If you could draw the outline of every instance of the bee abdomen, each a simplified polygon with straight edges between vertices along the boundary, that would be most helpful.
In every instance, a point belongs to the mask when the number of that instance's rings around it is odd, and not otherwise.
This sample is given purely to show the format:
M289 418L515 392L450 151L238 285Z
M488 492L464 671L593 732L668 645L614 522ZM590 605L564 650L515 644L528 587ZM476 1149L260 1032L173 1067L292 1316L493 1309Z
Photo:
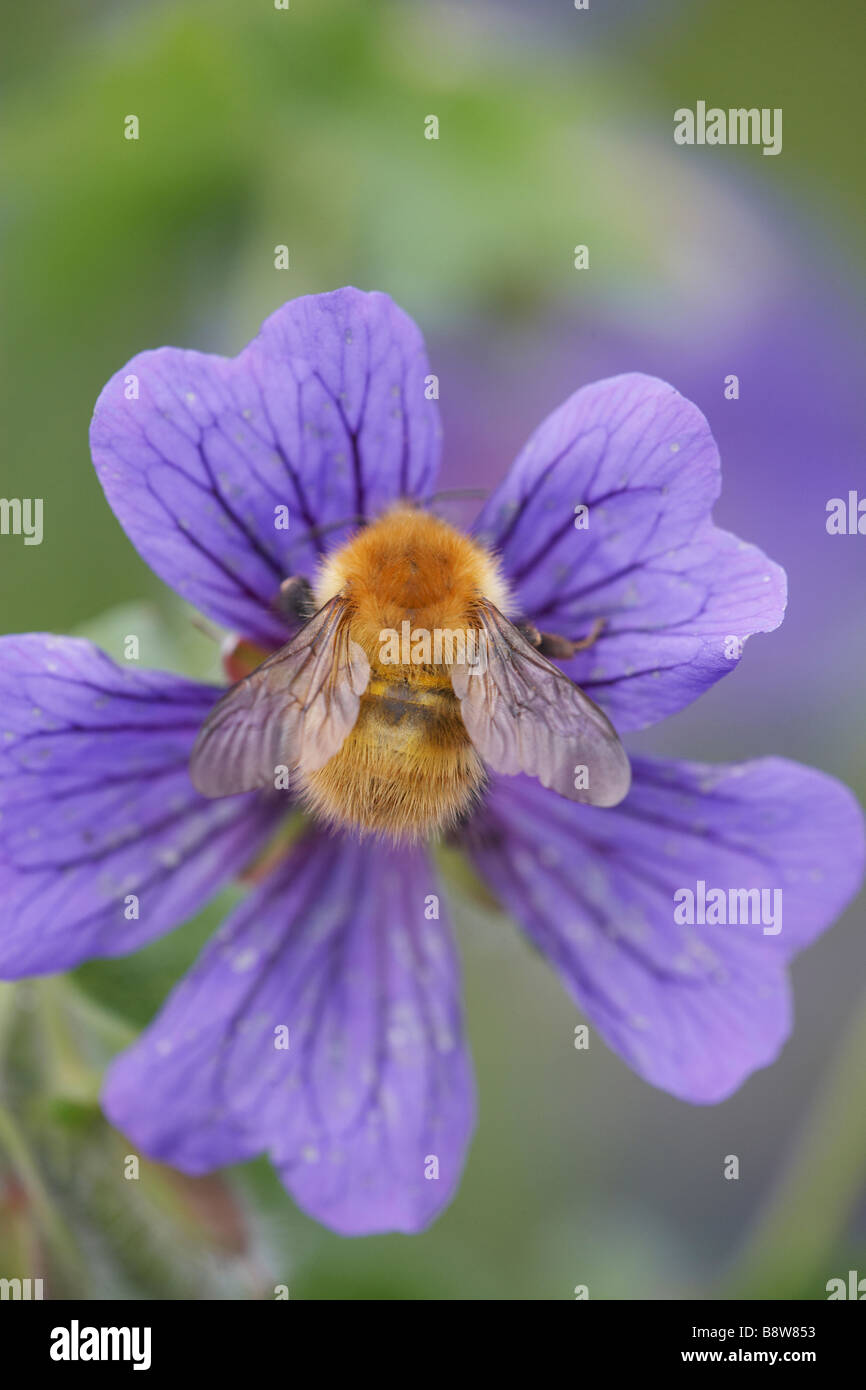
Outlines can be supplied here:
M370 682L364 697L384 722L391 725L416 723L421 727L428 727L440 721L459 717L459 706L449 680L424 685L412 684L402 679L395 680L374 677Z
M305 790L311 809L338 824L385 835L394 840L423 839L453 825L474 803L484 780L484 768L468 737L448 675L435 672L422 682L374 675L362 698L356 725L338 753L323 768L309 777Z

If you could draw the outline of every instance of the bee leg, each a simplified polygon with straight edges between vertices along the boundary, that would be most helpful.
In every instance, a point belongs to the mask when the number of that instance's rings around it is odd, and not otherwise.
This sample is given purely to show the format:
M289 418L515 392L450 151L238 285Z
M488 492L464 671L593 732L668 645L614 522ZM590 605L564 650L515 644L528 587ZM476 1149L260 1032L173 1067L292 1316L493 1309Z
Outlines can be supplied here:
M222 648L222 663L224 672L230 683L235 684L252 673L271 654L268 649L249 639L229 634L224 641Z
M445 832L444 841L449 846L461 848L468 844L490 847L501 842L502 834L500 830L494 830L484 818L477 813L482 809L490 784L489 773L485 767L476 795L471 804L458 813Z
M557 660L568 660L578 652L592 647L598 638L605 625L605 620L600 618L595 620L589 633L586 637L575 641L556 634L541 632L529 623L517 624L523 636L544 655Z
M542 641L542 634L534 625L527 621L520 621L515 624L516 628L525 639L535 648L540 648Z
M281 616L293 623L299 622L306 623L314 616L316 610L312 587L304 576L293 576L283 581L274 604Z
M539 649L543 655L559 660L567 660L574 656L577 652L589 649L594 645L604 626L604 619L595 619L589 633L584 638L577 640L571 640L555 634L542 633Z

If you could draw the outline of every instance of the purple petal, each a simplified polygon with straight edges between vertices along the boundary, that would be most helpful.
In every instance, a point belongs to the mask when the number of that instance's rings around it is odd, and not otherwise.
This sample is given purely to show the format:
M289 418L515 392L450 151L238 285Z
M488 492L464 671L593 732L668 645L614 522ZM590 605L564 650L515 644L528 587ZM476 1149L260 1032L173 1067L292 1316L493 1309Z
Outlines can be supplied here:
M115 1062L105 1087L104 1106L111 1120L148 1154L194 1174L267 1148L289 1190L308 1213L343 1234L417 1230L427 1225L450 1198L457 1184L474 1119L474 1090L461 1022L458 969L448 922L427 917L437 890L429 860L422 851L399 850L311 833L272 876L236 911L137 1045ZM280 1030L287 1029L289 1048L279 1048Z
M124 955L189 918L252 858L274 825L274 808L258 798L240 797L210 803L194 792L186 765L198 729L220 692L164 673L119 668L87 641L41 634L0 637L0 978L61 971L91 957Z
M475 525L479 536L500 552L520 611L542 630L580 640L600 617L606 625L595 645L564 665L569 675L601 704L620 731L649 725L685 706L738 663L729 639L776 628L784 611L785 574L754 547L713 526L709 515L720 490L719 456L707 422L699 410L663 381L632 373L591 385L576 392L537 429ZM575 529L575 507L588 506L588 529Z
M258 337L234 360L166 347L137 355L111 379L98 400L91 429L93 459L109 503L146 562L192 604L226 626L264 642L283 643L286 629L270 608L284 577L311 573L322 553L350 531L356 517L372 517L396 498L428 494L439 464L438 403L425 397L426 356L419 329L386 295L348 288L287 303L265 322ZM289 529L277 529L280 507L288 507ZM136 380L139 398L126 399ZM309 534L325 526L328 535Z
M742 765L714 766L635 759L633 789L618 809L600 810L562 800L528 779L497 779L486 810L473 831L473 858L500 899L560 972L568 989L611 1045L646 1079L687 1101L716 1102L734 1091L751 1072L775 1059L791 1027L785 961L832 922L861 884L864 859L863 816L848 789L821 772L772 757ZM766 894L767 913L754 925L676 925L674 893L683 888L698 894L700 880L709 888L781 890L780 900ZM776 914L782 930L771 934Z

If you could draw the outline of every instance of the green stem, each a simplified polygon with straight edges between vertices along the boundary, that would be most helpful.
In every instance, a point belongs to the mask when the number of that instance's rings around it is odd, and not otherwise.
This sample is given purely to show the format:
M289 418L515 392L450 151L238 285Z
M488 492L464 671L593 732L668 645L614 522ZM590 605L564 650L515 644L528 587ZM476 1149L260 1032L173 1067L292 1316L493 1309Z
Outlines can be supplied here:
M866 1177L866 1002L865 998L846 1034L825 1086L820 1090L793 1155L755 1228L731 1269L718 1296L779 1298L815 1286L809 1297L824 1298L826 1281L840 1272L827 1266L844 1236L846 1220L858 1200Z
M75 982L67 977L63 977L63 984L67 996L66 1001L72 1014L83 1022L86 1026L112 1054L131 1046L138 1036L138 1030L85 994Z
M54 1206L41 1178L34 1158L17 1122L9 1110L0 1104L0 1149L5 1150L18 1178L25 1190L39 1224L58 1262L69 1276L77 1269L77 1259L75 1246L71 1233Z

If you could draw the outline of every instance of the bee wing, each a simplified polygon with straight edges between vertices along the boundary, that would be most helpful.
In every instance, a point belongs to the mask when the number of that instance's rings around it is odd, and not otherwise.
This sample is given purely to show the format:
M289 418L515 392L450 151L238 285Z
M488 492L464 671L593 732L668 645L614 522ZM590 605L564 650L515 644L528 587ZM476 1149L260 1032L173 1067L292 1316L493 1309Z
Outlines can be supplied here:
M274 785L275 769L280 766L311 772L323 766L339 749L357 720L360 698L369 681L370 667L364 650L350 638L345 601L338 596L328 602L294 638L220 699L199 733L190 758L190 775L195 786L204 796L217 797Z
M543 785L572 800L600 806L613 806L624 798L630 786L631 774L628 758L610 721L599 707L554 665L536 650L495 606L483 599L478 606L482 658L474 668L466 664L452 666L452 685L460 703L463 722L474 746L488 765L499 772L511 775L523 772L539 779Z

